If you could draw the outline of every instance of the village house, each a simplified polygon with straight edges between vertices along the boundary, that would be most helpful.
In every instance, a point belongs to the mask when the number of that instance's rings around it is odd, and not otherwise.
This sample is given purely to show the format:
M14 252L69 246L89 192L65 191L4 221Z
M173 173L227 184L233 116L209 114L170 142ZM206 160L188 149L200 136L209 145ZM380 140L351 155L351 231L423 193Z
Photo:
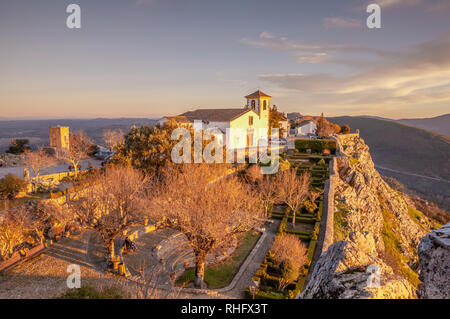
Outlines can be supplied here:
M214 128L223 133L226 138L225 142L229 149L239 149L256 147L261 140L268 141L269 113L271 96L268 95L259 90L246 96L246 106L243 108L217 109L200 109L186 112L177 116L165 116L157 122L163 124L170 120L174 120L183 125L192 124L195 122L201 123L203 130Z
M295 136L299 137L300 136L311 136L315 135L315 134L317 127L316 123L314 121L310 120L300 123L295 129Z

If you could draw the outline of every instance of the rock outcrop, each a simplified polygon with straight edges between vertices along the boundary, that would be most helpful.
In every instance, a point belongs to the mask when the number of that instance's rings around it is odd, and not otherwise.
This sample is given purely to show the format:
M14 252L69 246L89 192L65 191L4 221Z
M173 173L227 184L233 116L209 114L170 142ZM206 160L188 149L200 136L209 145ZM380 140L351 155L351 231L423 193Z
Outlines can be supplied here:
M394 274L392 268L385 264L378 254L375 248L375 242L371 233L367 232L352 232L349 236L349 240L336 242L322 255L315 266L313 274L299 298L312 299L384 299L388 298L403 299L415 298L415 289L409 282L400 276Z
M431 229L431 221L412 208L405 195L390 188L375 169L368 147L358 133L336 136L338 145L336 158L337 174L335 178L335 203L334 226L335 242L318 259L300 298L416 298L416 287L419 281L417 271L417 247L420 241ZM378 288L368 285L368 278L373 279L375 275L369 272L375 270L379 272L376 277L379 283Z
M414 220L410 217L407 199L403 194L390 188L375 168L368 147L359 135L338 136L340 155L337 159L339 177L335 192L337 194L336 205L341 204L348 208L346 219L348 232L355 231L370 231L374 237L378 252L383 252L385 248L382 237L383 227L387 221L385 215L389 213L395 223L394 227L400 238L398 242L404 255L409 259L415 259L416 249L420 240L430 229L430 225L424 216L423 221Z
M439 298L450 299L450 222L441 228L433 231L425 236L421 241L418 249L420 273L420 278L422 282L419 286L418 293L420 298L433 299Z

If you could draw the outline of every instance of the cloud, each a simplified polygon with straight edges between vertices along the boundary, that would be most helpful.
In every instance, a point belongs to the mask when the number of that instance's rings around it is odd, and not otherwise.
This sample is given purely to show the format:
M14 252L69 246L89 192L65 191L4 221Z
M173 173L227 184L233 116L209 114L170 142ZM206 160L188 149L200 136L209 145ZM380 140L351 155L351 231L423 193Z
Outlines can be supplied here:
M262 39L273 39L275 36L272 34L268 32L263 32L258 36Z
M136 0L135 4L138 6L148 4L152 4L156 2L158 0Z
M450 102L450 31L431 41L414 46L407 50L384 56L383 65L375 67L370 67L345 76L338 76L326 73L308 74L265 74L260 76L261 80L271 83L277 86L297 92L305 99L319 103L336 106L345 105L357 108L363 105L375 107L383 106L383 108L408 107L421 104L444 102Z
M426 11L437 11L441 10L442 11L450 9L450 2L447 0L367 0L365 7L357 6L356 8L358 11L365 10L368 4L375 3L379 5L383 9L399 8L416 7L420 6Z
M347 18L337 17L328 17L323 20L323 24L325 28L329 29L336 28L350 29L355 28L361 28L362 24L360 20Z
M311 43L292 40L283 36L276 36L268 32L262 32L257 39L244 38L240 39L240 42L247 45L270 50L277 51L288 52L292 54L294 60L300 63L311 63L334 62L334 55L338 53L357 53L386 55L391 53L359 46L355 46L336 44L329 44Z
M384 8L398 6L413 6L421 4L425 1L422 0L379 0L372 3L376 3L380 5L380 7Z

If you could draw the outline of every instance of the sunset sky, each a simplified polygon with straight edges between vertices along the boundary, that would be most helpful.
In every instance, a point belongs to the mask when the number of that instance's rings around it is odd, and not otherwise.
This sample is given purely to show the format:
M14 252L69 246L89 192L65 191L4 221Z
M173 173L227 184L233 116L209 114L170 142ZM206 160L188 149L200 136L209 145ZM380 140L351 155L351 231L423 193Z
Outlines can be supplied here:
M273 96L273 102L282 111L316 115L322 112L329 116L366 114L394 118L429 117L450 113L450 0L329 0L325 1L275 0L44 0L0 0L0 118L7 117L158 117L162 115L173 115L197 108L221 108L242 107L245 102L244 96L258 89ZM368 29L366 25L366 5L377 2L381 5L382 29ZM81 30L66 28L66 8L71 2L81 5Z

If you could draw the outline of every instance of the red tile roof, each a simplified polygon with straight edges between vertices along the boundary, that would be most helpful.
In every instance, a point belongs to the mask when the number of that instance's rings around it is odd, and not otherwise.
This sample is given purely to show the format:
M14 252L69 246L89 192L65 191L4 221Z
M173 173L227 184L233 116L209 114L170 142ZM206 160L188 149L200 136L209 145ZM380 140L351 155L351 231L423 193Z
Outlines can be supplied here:
M253 110L246 108L236 108L234 109L198 109L194 111L189 111L184 113L180 115L186 117L189 121L193 122L195 120L200 120L210 122L227 122L232 120L248 112Z
M246 98L251 98L266 97L270 98L272 97L268 95L259 90L258 90L253 93L245 97Z

